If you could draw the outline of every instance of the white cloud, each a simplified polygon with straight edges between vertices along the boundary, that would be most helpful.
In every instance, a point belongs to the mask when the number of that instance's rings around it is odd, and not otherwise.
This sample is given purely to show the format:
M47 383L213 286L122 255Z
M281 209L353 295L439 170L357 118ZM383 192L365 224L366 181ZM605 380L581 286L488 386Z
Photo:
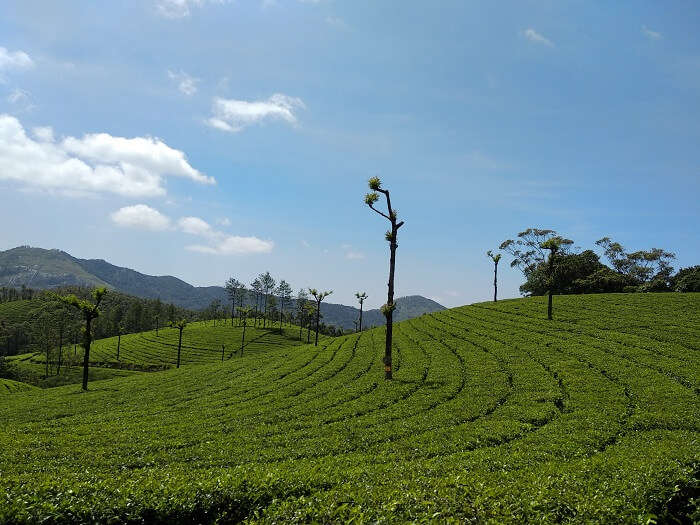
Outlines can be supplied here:
M345 257L348 259L354 260L358 260L365 259L365 255L363 253L351 250L347 252L346 251Z
M239 132L247 126L267 120L282 120L290 124L297 124L297 118L294 110L306 108L301 99L281 94L274 94L267 100L250 102L242 100L218 98L214 98L212 110L213 115L206 121L210 126L229 132Z
M642 33L647 37L652 40L660 40L663 36L660 32L654 31L645 26L646 25L642 26Z
M274 242L267 240L263 240L253 236L237 236L229 235L213 229L207 222L200 218L196 217L183 217L178 222L178 226L180 230L186 233L202 237L207 240L207 244L198 244L186 246L187 250L203 253L222 255L240 255L258 253L268 253L274 248Z
M199 183L214 184L216 180L199 172L188 163L183 152L169 147L159 139L148 137L125 138L113 136L105 133L87 134L83 138L67 137L60 141L55 140L51 128L34 128L35 140L29 137L19 120L13 116L0 114L0 180L12 180L22 183L25 187L59 191L65 193L113 193L131 197L160 196L166 193L164 182L167 176L184 177Z
M162 16L166 18L176 19L189 17L191 14L191 8L196 7L202 7L205 3L216 4L224 4L229 2L231 0L156 0L155 5L158 13Z
M521 33L527 39L533 42L551 47L555 44L550 40L531 28L528 28Z
M19 112L30 111L36 107L32 101L31 95L28 91L18 88L14 88L6 98L7 102L15 106L16 110L15 112Z
M3 47L0 47L0 71L12 69L28 69L34 66L34 63L28 54L22 51L16 51L12 52Z
M169 78L177 83L179 91L187 96L191 96L196 93L198 89L196 84L201 80L191 76L181 70L179 72L175 72L168 70L168 74Z
M123 207L110 215L112 221L119 226L143 229L154 231L162 231L170 228L170 219L156 210L144 204L139 204L131 206Z

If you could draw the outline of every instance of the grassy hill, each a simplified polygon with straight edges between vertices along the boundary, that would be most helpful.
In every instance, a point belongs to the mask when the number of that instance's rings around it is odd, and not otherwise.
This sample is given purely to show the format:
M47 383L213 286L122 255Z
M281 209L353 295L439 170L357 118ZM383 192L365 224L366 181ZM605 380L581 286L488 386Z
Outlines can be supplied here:
M80 394L76 386L12 393L0 405L0 510L0 522L230 522L245 519L255 522L442 522L450 520L482 522L604 522L697 521L700 434L700 294L628 294L555 297L555 321L545 321L545 297L476 304L423 316L396 324L394 382L382 380L383 328L324 341L319 347L281 345L227 360L93 383L89 392ZM160 352L150 333L133 350L134 362L146 351Z
M60 250L49 250L24 246L0 252L0 286L51 288L71 285L94 286L105 286L136 297L157 299L193 310L203 310L214 300L219 300L224 304L230 304L223 286L195 287L173 276L154 276L143 274L132 269L116 266L100 259L80 259ZM436 302L421 296L408 296L396 299L395 321L399 321L445 308ZM359 318L359 308L324 301L321 308L324 323L348 330L354 329L354 322ZM379 309L365 311L363 323L366 327L381 325L385 321ZM252 298L246 298L247 305L252 306ZM289 309L295 308L293 300ZM4 313L0 310L0 320Z

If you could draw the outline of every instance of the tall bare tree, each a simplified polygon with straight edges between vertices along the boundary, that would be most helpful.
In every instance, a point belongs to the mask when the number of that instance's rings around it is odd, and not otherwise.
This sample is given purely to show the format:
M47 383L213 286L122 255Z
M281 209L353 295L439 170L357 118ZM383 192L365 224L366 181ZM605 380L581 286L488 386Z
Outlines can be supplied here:
M377 177L371 177L368 182L369 187L372 192L366 194L365 199L365 203L374 211L389 221L391 225L391 230L387 231L385 237L390 244L390 256L388 290L387 303L382 306L381 310L386 319L386 331L384 365L385 367L385 380L392 380L392 347L393 325L393 313L396 307L394 300L394 283L396 250L398 246L397 241L398 229L404 225L404 221L398 221L396 210L392 208L389 191L382 188L380 179ZM379 192L385 196L387 208L387 213L384 213L374 207L375 203L379 200Z
M177 358L177 363L176 368L180 367L181 356L181 352L182 334L184 329L188 323L186 319L183 319L173 322L171 326L178 329L179 331L178 351Z
M239 317L242 321L242 327L243 325L241 344L240 351L240 355L242 358L245 344L245 336L247 323L247 319L251 314L253 312L253 308L249 307L239 307Z
M105 288L98 288L92 291L92 295L94 302L77 298L76 296L72 294L60 298L63 302L79 310L82 315L85 322L83 346L85 350L83 361L83 372L82 389L87 390L88 381L89 359L90 350L92 339L92 321L99 316L99 306L107 292Z
M491 258L494 263L494 297L493 301L497 303L497 274L498 264L501 258L501 254L494 254L490 249L486 253L487 256Z
M320 307L322 300L333 293L333 291L325 291L321 292L315 289L309 289L309 293L313 296L316 301L316 310L315 343L316 347L318 343L318 339L320 324Z
M359 324L359 329L358 331L362 332L363 307L364 300L365 300L368 296L366 292L359 293L361 292L357 292L355 295L360 305Z

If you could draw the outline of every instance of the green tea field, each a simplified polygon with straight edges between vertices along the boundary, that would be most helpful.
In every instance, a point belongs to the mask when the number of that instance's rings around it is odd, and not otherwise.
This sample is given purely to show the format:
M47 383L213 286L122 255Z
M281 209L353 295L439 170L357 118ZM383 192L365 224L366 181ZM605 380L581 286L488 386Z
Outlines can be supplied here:
M253 329L242 358L228 344L221 362L221 345L241 330L227 326L187 326L183 340L183 367L92 382L87 393L77 385L24 390L0 382L0 523L226 523L242 521L268 523L348 522L581 523L700 523L700 294L616 294L555 297L554 321L546 321L546 297L481 303L438 312L394 325L394 381L383 380L384 328L336 338L323 338L317 347L297 342L298 330L288 326L283 334ZM177 330L170 329L121 337L120 362L138 365L172 365L177 348ZM116 363L116 337L95 342L94 363Z

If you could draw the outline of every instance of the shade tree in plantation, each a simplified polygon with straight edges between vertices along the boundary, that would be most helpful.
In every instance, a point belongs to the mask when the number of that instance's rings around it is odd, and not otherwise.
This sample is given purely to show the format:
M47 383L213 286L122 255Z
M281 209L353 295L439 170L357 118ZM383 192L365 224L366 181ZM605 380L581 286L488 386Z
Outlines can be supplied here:
M665 291L671 289L671 276L673 269L670 263L675 258L675 254L659 248L652 248L648 250L640 250L633 252L627 252L621 244L613 241L608 237L604 237L595 242L603 249L605 256L615 270L635 281L640 287L640 291Z
M232 326L236 307L239 306L243 306L243 302L246 292L246 285L232 277L226 281L225 286L226 293L231 303L231 324Z
M300 289L297 293L295 306L296 310L296 315L299 325L299 340L302 341L302 331L305 323L306 317L306 307L308 303L308 292L304 289Z
M365 300L366 300L368 296L366 292L356 292L355 295L360 305L359 321L356 324L356 330L361 332L362 330L363 308L363 304ZM357 327L358 323L359 325L359 330Z
M285 310L286 306L290 304L293 290L291 286L285 280L281 280L277 288L276 293L279 299L280 309L280 333L282 330L282 323Z
M240 351L240 355L242 358L245 344L245 338L247 323L247 319L254 313L254 309L251 307L238 307L239 319L241 319L243 328L242 333Z
M123 332L124 334L124 327L121 323L118 327L118 333L117 331L118 336L117 343L116 360L119 361L120 357L120 348L121 336Z
M181 356L181 352L182 336L184 328L187 326L188 322L186 319L180 319L180 320L173 322L171 326L178 329L179 331L178 347L177 360L176 368L180 367Z
M555 284L555 259L559 251L566 240L558 236L556 237L552 237L542 242L540 246L543 250L547 250L549 253L547 261L549 289L548 292L548 307L547 314L548 320L552 320L552 301Z
M270 274L268 270L264 274L260 274L259 277L262 289L264 303L263 308L263 328L267 327L266 326L266 320L268 316L269 297L275 289L276 281Z
M254 318L255 326L257 326L257 322L258 316L260 299L262 294L262 285L260 279L256 277L251 283L251 287L250 291L251 297L254 302L255 306L255 313Z
M325 298L333 293L333 291L324 291L322 292L315 289L309 289L309 293L313 296L316 302L315 308L316 312L315 335L315 346L319 345L318 344L318 339L320 324L320 307L321 303Z
M99 310L100 304L107 293L106 288L98 288L92 291L92 301L84 299L80 299L73 294L61 297L61 300L66 304L78 310L81 314L85 323L83 334L83 346L85 350L83 360L83 372L82 389L87 391L88 383L89 357L92 338L92 323L99 315Z
M314 297L316 304L314 305L315 315L315 347L318 343L318 339L320 324L320 307L321 303L325 298L333 293L333 291L325 291L321 292L316 289L311 289L310 287L309 291L310 295Z
M392 228L386 232L385 239L389 242L390 248L389 276L387 302L382 306L381 310L386 319L386 330L384 364L385 370L385 379L392 380L392 347L393 325L393 313L396 308L394 301L394 286L396 250L398 246L397 241L398 230L404 225L404 221L398 221L397 216L397 211L392 208L389 191L381 187L381 180L377 177L371 177L368 182L371 192L366 194L365 199L365 203L375 212L389 221ZM379 198L379 193L383 194L386 201L387 213L378 210L375 206Z
M507 239L500 244L499 249L509 254L513 257L510 266L521 270L527 279L529 273L535 270L539 264L547 261L547 250L541 246L548 240L556 237L563 240L559 248L559 253L567 253L569 248L573 244L573 240L562 238L555 230L547 229L530 228L518 233L516 239Z
M493 301L497 303L497 276L498 264L502 256L499 253L495 254L489 249L486 254L494 263L494 297Z

